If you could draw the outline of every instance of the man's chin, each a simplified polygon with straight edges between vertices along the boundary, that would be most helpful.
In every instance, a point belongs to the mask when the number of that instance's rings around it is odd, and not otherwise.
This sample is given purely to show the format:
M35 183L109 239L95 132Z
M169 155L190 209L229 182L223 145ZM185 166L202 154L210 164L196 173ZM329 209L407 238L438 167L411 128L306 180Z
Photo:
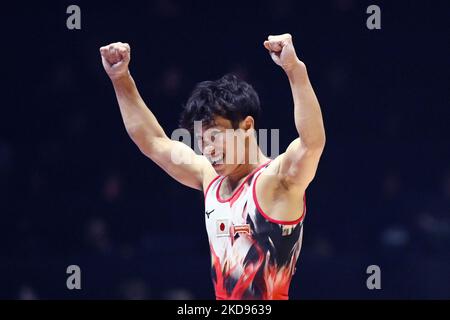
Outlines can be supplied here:
M219 171L224 170L222 169L226 166L222 163L213 163L212 165L214 169L214 170Z
M223 173L225 170L225 164L221 163L216 163L218 164L212 164L212 165L214 169L217 173Z

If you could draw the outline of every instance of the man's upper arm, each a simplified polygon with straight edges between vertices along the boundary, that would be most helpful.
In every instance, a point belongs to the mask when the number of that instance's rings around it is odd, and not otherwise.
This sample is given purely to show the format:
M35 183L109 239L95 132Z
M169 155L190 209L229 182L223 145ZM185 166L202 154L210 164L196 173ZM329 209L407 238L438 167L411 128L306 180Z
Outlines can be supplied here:
M321 155L323 150L323 146L315 148L307 148L302 145L300 138L297 138L289 145L285 153L281 155L279 172L278 173L284 185L288 188L295 188L304 191L313 179L315 175Z
M185 185L198 190L203 190L204 175L213 169L208 160L203 155L198 155L188 146L180 141L172 140L167 137L159 137L152 139L146 143L144 148L141 148L141 151L172 177L179 182Z

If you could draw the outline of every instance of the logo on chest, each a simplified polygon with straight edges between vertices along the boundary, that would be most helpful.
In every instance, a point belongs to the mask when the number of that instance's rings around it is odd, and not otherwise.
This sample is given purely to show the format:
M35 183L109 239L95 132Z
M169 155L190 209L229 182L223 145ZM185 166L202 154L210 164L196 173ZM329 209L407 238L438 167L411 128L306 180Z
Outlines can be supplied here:
M233 237L237 234L249 234L249 236L251 232L249 224L234 224L228 219L217 219L216 222L216 236L219 237L228 237L233 236Z

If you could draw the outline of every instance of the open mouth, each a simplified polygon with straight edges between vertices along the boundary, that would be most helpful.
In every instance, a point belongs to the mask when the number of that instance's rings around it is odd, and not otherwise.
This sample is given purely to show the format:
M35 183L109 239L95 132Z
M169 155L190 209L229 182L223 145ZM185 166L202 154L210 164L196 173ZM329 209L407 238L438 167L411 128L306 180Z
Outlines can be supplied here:
M223 155L219 155L221 156L212 157L208 157L208 159L213 166L221 164L223 164Z

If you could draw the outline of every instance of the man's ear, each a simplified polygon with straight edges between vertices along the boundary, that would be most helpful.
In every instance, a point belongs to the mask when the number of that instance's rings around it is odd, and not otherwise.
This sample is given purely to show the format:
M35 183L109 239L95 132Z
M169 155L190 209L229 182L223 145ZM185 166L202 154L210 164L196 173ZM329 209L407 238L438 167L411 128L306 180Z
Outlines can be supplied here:
M246 130L246 131L252 128L254 129L254 118L251 116L247 116L242 122L242 129Z

